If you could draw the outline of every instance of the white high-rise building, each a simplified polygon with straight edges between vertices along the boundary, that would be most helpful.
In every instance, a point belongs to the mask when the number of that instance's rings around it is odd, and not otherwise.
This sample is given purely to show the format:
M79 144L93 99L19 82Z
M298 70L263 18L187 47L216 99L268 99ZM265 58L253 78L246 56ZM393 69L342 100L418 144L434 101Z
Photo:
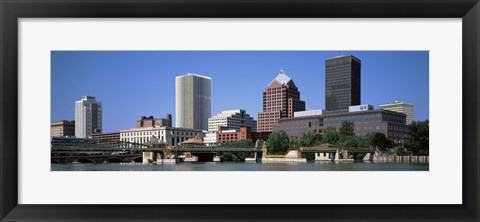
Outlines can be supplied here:
M249 114L247 114L245 110L240 109L230 110L223 111L219 114L215 116L208 119L208 132L217 132L218 126L222 126L226 127L231 130L238 130L242 127L251 127L252 132L256 132L257 128L257 121L252 118Z
M411 124L414 118L414 105L412 104L407 103L398 101L394 101L393 103L388 104L380 105L380 109L385 110L393 111L396 112L406 114L406 124L409 125Z
M102 106L101 102L96 101L95 97L91 96L83 96L81 100L75 102L75 136L78 138L87 138L91 136L95 132L102 133Z
M186 75L176 77L176 113L175 122L176 127L205 130L208 130L208 119L211 115L211 78L209 77L191 73L187 73Z

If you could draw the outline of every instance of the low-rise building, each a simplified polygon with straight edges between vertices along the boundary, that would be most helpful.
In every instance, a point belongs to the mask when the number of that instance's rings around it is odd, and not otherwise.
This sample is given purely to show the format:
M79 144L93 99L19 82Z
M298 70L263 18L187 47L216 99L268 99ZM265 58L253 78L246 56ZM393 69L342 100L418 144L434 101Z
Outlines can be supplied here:
M220 127L216 132L210 132L206 133L204 138L204 142L206 146L214 146L218 144L231 142L233 141L249 139L254 143L259 140L267 141L269 136L272 132L253 132L247 127L243 127L238 130L231 130L224 127Z
M414 105L412 104L407 103L398 101L394 101L393 103L388 104L380 105L380 109L385 110L393 111L396 112L406 114L406 124L409 125L413 122L414 116Z
M70 136L74 137L75 135L75 121L62 120L60 121L52 122L51 125L51 137L59 137Z
M143 144L152 139L152 137L158 138L162 141L166 143L170 146L178 146L182 142L189 139L198 136L196 135L203 136L202 130L196 129L183 128L175 127L165 127L167 126L160 127L155 126L151 127L132 128L127 130L120 131L120 140L126 142L139 143Z
M172 127L172 118L171 114L167 114L165 118L155 118L152 116L147 117L142 115L140 119L136 121L136 128L150 127L157 126L161 127L162 126Z
M250 139L252 139L252 133L251 128L247 127L242 127L238 130L232 130L228 129L225 127L219 126L216 135L216 139L217 143L226 143L234 141Z
M202 138L198 137L193 137L195 138L191 138L180 143L180 146L183 147L204 147L205 145L205 144Z
M335 127L338 131L343 121L351 121L354 125L354 131L356 135L365 135L369 133L377 132L384 133L389 138L396 142L400 142L408 139L409 128L406 124L406 115L401 113L385 110L372 110L370 106L363 106L362 111L357 111L357 109L352 109L355 111L330 114L316 115L287 118L280 119L278 124L274 126L274 133L282 130L286 131L289 136L295 138L299 138L304 133L308 131L316 133L322 134L326 128L330 126Z
M243 127L250 127L252 132L256 132L257 126L257 122L248 114L247 114L245 110L241 109L237 109L233 110L229 110L223 111L219 114L208 119L208 129L211 133L217 131L218 127L222 126L232 130L238 130Z
M215 132L210 132L206 133L204 138L204 142L206 146L212 146L216 145L217 141L217 133Z
M95 133L92 134L92 138L101 143L117 142L120 141L120 132L99 133L97 133L93 132Z

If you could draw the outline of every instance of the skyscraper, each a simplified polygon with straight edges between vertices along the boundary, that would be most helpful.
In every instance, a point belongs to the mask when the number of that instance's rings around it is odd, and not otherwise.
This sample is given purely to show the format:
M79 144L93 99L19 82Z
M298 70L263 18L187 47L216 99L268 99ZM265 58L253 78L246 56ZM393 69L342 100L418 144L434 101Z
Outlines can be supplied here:
M101 102L96 101L95 97L91 96L83 96L81 100L75 102L75 136L78 138L86 138L91 136L94 132L101 133L102 131L102 106Z
M326 69L325 73L325 107L326 111L336 111L343 110L348 111L349 106L360 105L361 93L360 89L361 85L361 61L357 58L351 55L347 56L340 56L325 60L325 65Z
M297 88L292 79L285 74L284 70L281 69L276 78L272 80L263 92L263 112L258 112L258 121L257 132L271 132L273 129L273 125L277 124L279 119L282 118L293 117L295 112L305 110L305 101L300 100L300 93Z
M176 77L176 127L188 128L195 129L208 130L208 119L211 114L211 79L212 78L192 73L188 73L185 75Z
M411 124L414 118L414 105L412 104L407 103L398 101L394 101L393 103L388 104L380 105L380 109L385 110L393 111L396 112L406 114L406 124L409 125Z

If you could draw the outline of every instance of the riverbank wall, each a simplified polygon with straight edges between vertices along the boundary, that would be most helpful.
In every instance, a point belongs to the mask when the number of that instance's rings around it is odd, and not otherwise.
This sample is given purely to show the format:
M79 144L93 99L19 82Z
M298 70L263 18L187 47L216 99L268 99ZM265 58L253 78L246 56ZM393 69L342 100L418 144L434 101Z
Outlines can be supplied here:
M281 163L292 162L301 163L305 163L307 162L306 158L261 158L261 162L264 163Z
M381 155L375 155L373 159L373 162L390 162L409 163L429 163L429 156L399 156Z

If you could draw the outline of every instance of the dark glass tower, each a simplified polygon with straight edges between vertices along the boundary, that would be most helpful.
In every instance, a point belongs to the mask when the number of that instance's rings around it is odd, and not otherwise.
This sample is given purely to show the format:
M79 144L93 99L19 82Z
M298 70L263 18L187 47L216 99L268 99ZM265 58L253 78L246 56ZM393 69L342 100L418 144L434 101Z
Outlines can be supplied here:
M351 56L340 56L326 60L325 63L326 70L325 81L325 107L326 111L339 111L344 110L348 111L349 106L356 105L360 105L361 91L360 92L361 66L361 62L358 58Z

